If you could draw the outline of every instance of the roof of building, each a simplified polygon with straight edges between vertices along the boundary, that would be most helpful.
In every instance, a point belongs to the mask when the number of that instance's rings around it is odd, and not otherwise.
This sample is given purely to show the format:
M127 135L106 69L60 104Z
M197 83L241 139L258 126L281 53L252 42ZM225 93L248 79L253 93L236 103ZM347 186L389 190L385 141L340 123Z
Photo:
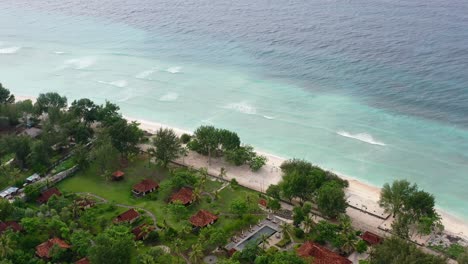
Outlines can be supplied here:
M0 222L0 234L7 230L7 229L11 228L13 231L18 232L22 230L22 226L18 223L14 221L8 221L4 222Z
M75 264L90 264L90 260L89 262L88 258L84 257L86 258L83 258L75 262Z
M133 186L133 190L139 192L147 192L159 187L159 184L154 181L151 179L145 179Z
M23 131L24 136L25 135L28 135L29 137L34 138L38 137L42 132L42 129L37 128L33 127L29 128L28 128Z
M16 187L9 187L5 189L0 193L0 197L4 198L7 197L7 196L17 192L20 189Z
M37 197L37 202L42 203L46 203L53 195L60 196L62 195L60 191L55 187L53 187L49 189L41 193L41 194L38 199Z
M204 227L212 223L218 219L218 216L215 215L205 210L199 210L196 214L190 217L190 221L193 226L200 227Z
M42 258L47 258L51 257L49 255L50 251L54 245L56 245L61 248L63 249L67 249L71 247L71 246L64 241L59 238L54 237L43 243L37 246L36 247L36 255Z
M367 231L361 235L361 237L362 239L371 245L373 245L378 244L382 242L383 238L371 232Z
M32 182L36 181L40 179L40 175L36 173L26 178L26 181L31 182Z
M126 174L125 173L119 170L117 171L115 171L112 175L113 177L118 178L122 177Z
M150 232L154 230L156 228L153 226L151 226L147 224L143 224L136 227L132 230L132 232L135 236L135 240L140 240L150 233Z
M318 264L351 264L351 261L339 255L320 245L310 241L308 241L301 245L301 246L297 251L299 256L307 258L308 257L313 257L313 262L311 263Z
M187 187L183 187L177 192L172 195L170 201L173 202L179 201L180 202L185 205L188 204L193 201L193 190Z
M139 217L140 215L134 208L130 209L117 216L114 220L114 222L118 223L122 222L131 221Z
M262 206L265 207L267 207L267 201L264 199L260 199L258 203Z

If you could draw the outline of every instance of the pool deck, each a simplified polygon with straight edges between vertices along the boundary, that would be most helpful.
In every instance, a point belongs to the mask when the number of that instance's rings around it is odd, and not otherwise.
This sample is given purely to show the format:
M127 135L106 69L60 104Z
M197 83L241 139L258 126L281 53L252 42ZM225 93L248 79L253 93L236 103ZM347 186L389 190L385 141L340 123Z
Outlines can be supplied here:
M263 220L257 224L252 226L251 227L250 229L246 231L242 231L242 233L235 236L231 238L231 242L224 247L228 250L234 249L237 251L242 251L242 248L239 246L255 234L260 230L266 226L271 228L275 230L276 232L280 232L281 231L281 227L280 227L283 222L278 218L275 216L269 216L268 218Z

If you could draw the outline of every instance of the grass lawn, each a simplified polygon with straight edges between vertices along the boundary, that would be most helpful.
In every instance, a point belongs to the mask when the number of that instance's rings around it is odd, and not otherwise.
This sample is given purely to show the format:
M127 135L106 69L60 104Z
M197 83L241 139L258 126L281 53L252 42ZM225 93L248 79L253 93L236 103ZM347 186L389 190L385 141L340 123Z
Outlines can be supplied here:
M124 179L120 181L111 181L99 175L98 171L96 166L92 166L88 169L84 171L80 171L75 175L61 182L57 186L63 193L82 192L87 192L95 194L107 199L115 203L130 205L144 208L155 214L159 226L165 224L179 231L185 226L189 225L189 217L200 209L205 209L217 214L221 213L219 218L214 227L223 229L231 235L247 227L251 224L255 223L263 216L251 215L240 217L226 214L230 214L230 206L233 200L238 199L244 199L248 196L249 202L255 212L260 212L257 205L259 197L258 193L248 189L239 186L232 188L229 186L220 191L219 198L212 201L207 195L203 195L200 200L187 207L186 212L181 215L176 216L169 207L167 201L173 191L170 187L169 173L168 170L157 166L153 164L149 166L148 161L143 156L131 162L128 167L122 170L125 174ZM160 183L160 188L154 198L134 198L131 194L132 186L145 178L150 178ZM211 193L221 187L223 183L209 179L205 182L204 192ZM192 244L196 242L197 238L195 234L190 233L183 237L184 243L182 248L187 251Z

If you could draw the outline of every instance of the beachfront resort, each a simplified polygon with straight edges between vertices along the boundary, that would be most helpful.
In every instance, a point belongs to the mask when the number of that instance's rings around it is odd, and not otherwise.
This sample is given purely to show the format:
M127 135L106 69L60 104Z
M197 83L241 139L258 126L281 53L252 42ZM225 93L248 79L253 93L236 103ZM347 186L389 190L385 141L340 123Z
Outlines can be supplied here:
M405 263L404 259L414 259L418 263L466 263L468 244L462 234L444 232L440 216L434 208L434 197L417 186L403 180L384 185L378 203L349 192L350 183L334 174L300 159L273 162L243 142L235 132L210 126L201 126L191 134L180 134L171 129L142 130L137 123L123 119L116 104L97 105L89 99L76 100L68 105L67 98L55 93L42 94L35 100L16 101L6 88L1 85L0 118L0 186L2 190L0 201L0 257L3 263L253 263L325 263L329 264L368 263Z

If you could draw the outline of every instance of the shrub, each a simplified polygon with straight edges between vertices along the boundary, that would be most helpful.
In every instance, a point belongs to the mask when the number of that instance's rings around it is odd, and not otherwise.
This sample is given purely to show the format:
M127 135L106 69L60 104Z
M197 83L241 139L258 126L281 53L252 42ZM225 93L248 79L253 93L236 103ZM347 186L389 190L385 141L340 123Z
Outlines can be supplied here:
M304 231L300 228L294 228L294 233L296 237L300 239L304 238Z
M366 252L368 247L366 242L362 240L359 240L356 245L356 250L358 253L362 253Z
M288 245L291 241L291 240L288 234L284 233L283 234L283 238L275 245L279 247L284 247Z
M252 171L254 171L254 172L259 170L266 164L267 160L268 159L264 156L260 155L254 155L256 156L252 157L249 163L249 165Z
M181 143L185 144L189 143L192 137L191 135L185 133L181 135L180 139Z

